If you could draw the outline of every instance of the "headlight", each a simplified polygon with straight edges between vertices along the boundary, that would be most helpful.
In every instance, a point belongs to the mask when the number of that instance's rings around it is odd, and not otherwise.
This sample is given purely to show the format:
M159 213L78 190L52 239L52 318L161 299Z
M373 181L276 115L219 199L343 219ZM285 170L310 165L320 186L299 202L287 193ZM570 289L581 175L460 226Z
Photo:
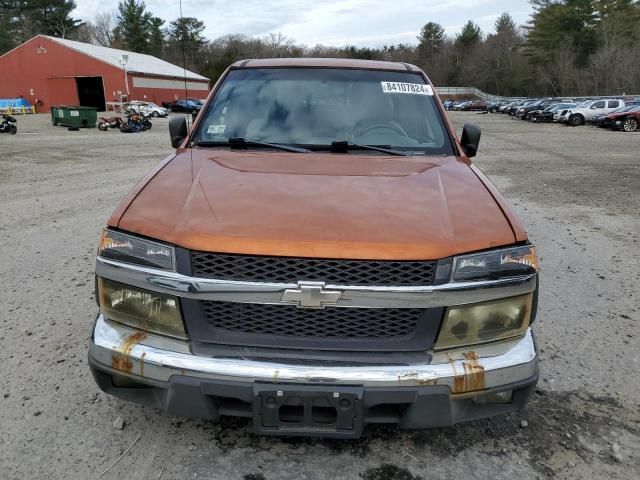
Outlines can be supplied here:
M113 230L105 229L102 234L98 251L98 255L105 258L156 268L171 270L175 270L175 257L174 248L170 246Z
M107 319L122 323L140 329L183 339L187 339L177 297L162 294L119 283L103 278L98 278L98 292L101 310Z
M514 248L502 249L469 255L459 256L454 258L452 281L457 282L485 280L493 280L503 278L530 274L536 272L538 267L536 252L535 247L528 245Z
M447 308L441 330L433 349L437 350L486 343L520 336L524 334L528 327L532 308L533 294L531 294L485 302Z

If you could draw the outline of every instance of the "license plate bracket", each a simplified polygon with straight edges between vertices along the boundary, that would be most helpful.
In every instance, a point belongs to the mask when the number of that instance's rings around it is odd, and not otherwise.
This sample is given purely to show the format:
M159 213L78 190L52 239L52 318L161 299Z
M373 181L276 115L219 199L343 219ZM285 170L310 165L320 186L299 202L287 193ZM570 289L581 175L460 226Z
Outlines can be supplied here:
M265 384L255 383L254 387L253 418L254 428L257 433L269 435L300 435L351 438L359 437L364 426L362 401L363 387L325 386L275 384Z

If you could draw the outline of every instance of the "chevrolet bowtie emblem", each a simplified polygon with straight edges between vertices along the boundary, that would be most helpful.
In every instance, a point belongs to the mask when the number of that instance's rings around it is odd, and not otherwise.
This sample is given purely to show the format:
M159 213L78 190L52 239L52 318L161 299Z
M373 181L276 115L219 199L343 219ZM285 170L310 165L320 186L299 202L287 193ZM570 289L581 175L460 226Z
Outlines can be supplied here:
M281 302L290 304L294 304L299 308L307 308L322 309L328 305L335 305L342 296L342 292L335 290L326 290L323 282L298 282L298 289L286 289L281 298Z

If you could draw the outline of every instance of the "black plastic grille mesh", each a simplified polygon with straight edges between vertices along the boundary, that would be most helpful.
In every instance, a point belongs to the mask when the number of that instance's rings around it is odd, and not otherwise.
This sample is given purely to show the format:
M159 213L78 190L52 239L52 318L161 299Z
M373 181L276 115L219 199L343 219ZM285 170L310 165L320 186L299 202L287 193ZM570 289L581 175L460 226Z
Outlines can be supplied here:
M200 304L211 327L237 332L265 335L331 338L387 338L400 337L412 334L417 327L417 323L424 311L420 309L405 309L327 308L322 310L300 309L293 305L280 305L246 304L230 302L204 301Z
M346 285L379 286L431 285L436 265L435 261L352 260L241 255L200 252L191 252L192 273L195 277L242 281L285 283L295 283L299 281L318 281L330 284Z

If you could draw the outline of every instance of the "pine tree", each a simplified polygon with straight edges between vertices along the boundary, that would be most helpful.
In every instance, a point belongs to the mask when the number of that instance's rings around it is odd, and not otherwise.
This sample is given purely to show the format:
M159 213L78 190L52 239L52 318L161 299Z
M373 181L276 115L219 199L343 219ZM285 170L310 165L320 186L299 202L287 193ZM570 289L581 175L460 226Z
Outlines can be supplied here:
M482 38L482 33L480 27L473 22L474 21L469 20L463 27L461 32L456 37L456 44L460 47L467 49L473 47L477 45L481 42Z
M134 52L143 53L149 53L150 48L151 25L152 17L151 13L147 12L145 3L141 0L121 0L118 6L117 21L115 36L116 38L115 43L120 47Z
M164 34L162 28L165 22L161 18L153 17L150 21L149 53L157 57L162 57L164 52L165 42Z
M82 24L80 20L72 18L71 13L76 8L76 3L71 0L0 0L0 54L9 50L38 34L50 35L64 38L74 34Z
M16 34L16 16L17 10L15 4L19 2L3 0L4 1L0 1L0 55L12 49L17 45Z
M80 21L71 17L71 13L76 7L76 2L72 0L33 0L28 2L27 13L31 18L31 20L36 26L38 33L65 38L74 32L83 23Z
M169 40L171 47L173 63L182 64L186 62L189 68L199 70L200 60L200 53L206 44L206 40L203 33L205 27L203 22L193 17L181 17L170 23L168 30Z
M444 44L446 40L446 35L444 29L440 24L433 22L429 22L423 26L420 34L417 38L419 42L418 49L421 57L428 58L436 53Z

